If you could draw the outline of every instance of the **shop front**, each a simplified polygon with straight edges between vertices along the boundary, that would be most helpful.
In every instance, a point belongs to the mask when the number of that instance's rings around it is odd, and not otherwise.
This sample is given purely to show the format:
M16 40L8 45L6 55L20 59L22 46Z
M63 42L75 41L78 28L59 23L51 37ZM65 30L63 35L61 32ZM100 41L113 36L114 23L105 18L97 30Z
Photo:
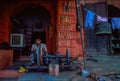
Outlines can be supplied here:
M82 58L82 46L80 33L76 28L76 20L77 22L76 16L77 18L76 11L75 0L44 0L46 1L42 0L38 1L39 0L33 0L29 1L23 1L9 2L5 3L5 2L2 3L7 5L1 5L2 14L1 12L0 23L0 42L8 42L10 45L10 39L11 41L10 35L13 34L24 34L25 36L25 47L21 49L23 49L23 54L21 55L27 55L25 54L29 53L31 46L34 42L35 38L39 36L42 40L45 44L46 43L48 50L49 53L54 54L57 52L59 52L63 55L67 54L66 53L66 49L69 49L72 57L78 56ZM82 28L82 38L84 41L84 33ZM18 47L14 47L13 49L19 49Z

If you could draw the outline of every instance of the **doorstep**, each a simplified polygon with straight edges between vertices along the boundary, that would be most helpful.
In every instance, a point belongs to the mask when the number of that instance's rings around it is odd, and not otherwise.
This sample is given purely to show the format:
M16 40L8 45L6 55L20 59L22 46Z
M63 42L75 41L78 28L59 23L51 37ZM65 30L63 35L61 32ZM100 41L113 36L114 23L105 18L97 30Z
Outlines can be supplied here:
M0 70L0 78L18 78L24 73L21 73L16 70Z

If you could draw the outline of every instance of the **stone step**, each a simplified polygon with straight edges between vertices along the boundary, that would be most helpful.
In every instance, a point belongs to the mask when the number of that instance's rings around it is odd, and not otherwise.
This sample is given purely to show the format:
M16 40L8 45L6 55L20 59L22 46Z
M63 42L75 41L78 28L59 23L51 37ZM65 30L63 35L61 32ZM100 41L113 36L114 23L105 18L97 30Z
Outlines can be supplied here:
M30 60L30 57L28 56L20 56L19 59L20 61L29 60Z
M18 78L23 74L21 73L20 73L16 70L1 70L0 73L0 78Z

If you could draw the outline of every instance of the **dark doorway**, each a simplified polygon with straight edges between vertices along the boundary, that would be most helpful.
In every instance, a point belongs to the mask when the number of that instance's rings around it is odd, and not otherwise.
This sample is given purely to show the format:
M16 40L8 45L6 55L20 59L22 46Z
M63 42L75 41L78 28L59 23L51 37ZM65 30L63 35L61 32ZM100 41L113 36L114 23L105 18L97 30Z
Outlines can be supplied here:
M41 42L46 43L46 33L44 32L33 32L32 35L32 42L31 40L32 44L33 44L37 37L38 37L43 41Z
M34 42L36 38L37 37L41 37L42 40L45 44L46 42L46 26L47 28L50 24L50 21L51 19L49 11L45 8L40 6L33 5L30 5L23 7L23 9L22 9L14 15L12 16L11 17L12 25L11 29L12 31L11 33L21 34L25 34L26 38L26 42L25 40L26 46L23 48L22 53L23 56L29 55L31 47L31 46ZM21 51L18 47L14 48L18 56L19 54L20 56L19 51Z
M95 15L93 22L92 27L85 27L85 38L86 50L86 54L89 55L96 55L103 54L107 54L108 45L107 38L108 40L107 36L96 36L95 33L95 24L99 22L98 20L97 22L97 15L99 15L103 17L107 17L107 3L105 2L102 2L98 3L90 3L86 4L85 8L87 9L84 9L84 19L86 19L86 16L88 11L92 11ZM85 20L84 21L85 23Z

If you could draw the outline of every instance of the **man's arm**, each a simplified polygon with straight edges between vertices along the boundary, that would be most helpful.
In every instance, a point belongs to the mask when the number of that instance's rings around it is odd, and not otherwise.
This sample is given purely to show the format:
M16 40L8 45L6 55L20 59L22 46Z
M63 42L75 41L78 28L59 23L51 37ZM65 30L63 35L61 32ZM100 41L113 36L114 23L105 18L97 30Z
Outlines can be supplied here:
M42 43L40 47L41 53L40 51L40 56L44 56L42 55L47 52L47 49L46 44Z
M34 43L31 48L31 52L33 53L36 52L37 48L36 50L36 47Z
M43 49L46 53L47 51L47 49L46 44L43 44Z

